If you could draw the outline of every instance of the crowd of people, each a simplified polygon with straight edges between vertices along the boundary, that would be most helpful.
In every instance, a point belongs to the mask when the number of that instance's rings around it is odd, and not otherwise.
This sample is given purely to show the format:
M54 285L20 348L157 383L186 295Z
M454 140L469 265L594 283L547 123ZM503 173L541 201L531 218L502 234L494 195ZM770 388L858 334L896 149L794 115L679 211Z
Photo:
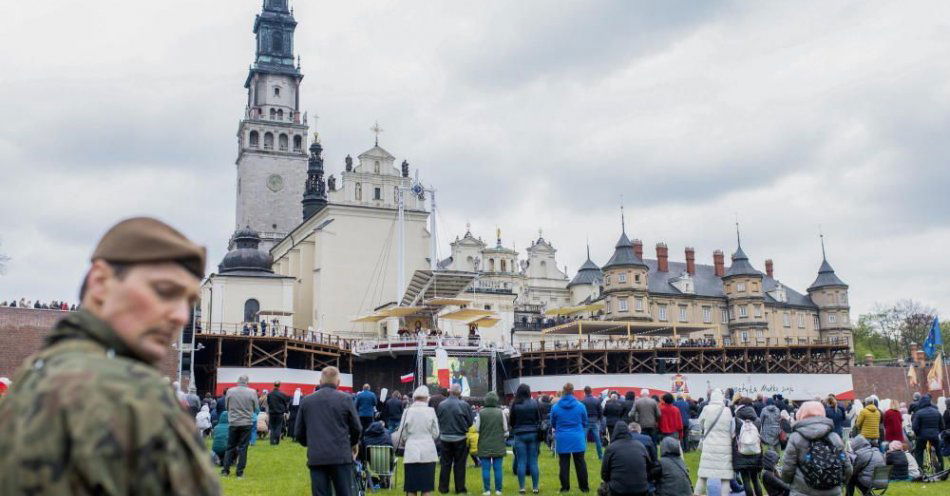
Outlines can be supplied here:
M53 300L46 302L42 302L39 300L29 300L25 298L21 298L18 300L14 299L0 302L0 307L40 309L67 311L73 311L77 310L77 305L62 301Z
M466 493L466 469L470 459L481 469L482 495L501 495L505 485L504 457L513 456L512 467L519 494L540 493L539 454L544 446L557 457L560 491L571 491L573 477L580 492L592 490L585 455L590 443L601 461L599 494L676 496L694 494L745 494L749 496L868 494L875 483L874 472L878 466L890 466L890 480L920 480L926 443L931 443L945 456L950 448L950 409L941 413L929 395L916 395L910 406L873 397L844 404L833 396L795 404L781 395L748 397L730 390L711 390L704 398L694 399L685 394L603 391L596 395L589 386L577 395L569 382L557 395L535 394L523 383L506 405L493 391L477 401L463 398L459 385L433 392L425 385L404 396L398 390L380 398L367 383L355 395L339 391L339 373L331 367L322 374L320 387L306 397L299 388L288 397L275 382L273 390L257 392L247 386L246 376L219 398L198 398L194 391L180 394L181 403L193 413L200 433L213 433L212 455L225 477L234 463L241 478L247 464L247 449L257 432L276 444L287 435L306 447L313 494L346 495L364 474L370 447L387 447L403 458L403 491L409 494ZM700 450L698 471L691 474L684 460L684 452ZM368 484L392 486L392 479L370 478ZM934 462L942 470L942 458Z

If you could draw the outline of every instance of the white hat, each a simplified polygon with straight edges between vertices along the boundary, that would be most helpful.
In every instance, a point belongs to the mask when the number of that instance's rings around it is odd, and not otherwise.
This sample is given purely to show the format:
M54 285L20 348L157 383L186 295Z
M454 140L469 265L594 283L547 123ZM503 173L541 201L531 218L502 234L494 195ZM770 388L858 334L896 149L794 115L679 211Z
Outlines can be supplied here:
M428 387L423 385L417 388L413 393L413 399L419 398L428 399L430 395Z
M0 377L0 383L1 383L8 387L12 385L12 381L9 378L5 377Z

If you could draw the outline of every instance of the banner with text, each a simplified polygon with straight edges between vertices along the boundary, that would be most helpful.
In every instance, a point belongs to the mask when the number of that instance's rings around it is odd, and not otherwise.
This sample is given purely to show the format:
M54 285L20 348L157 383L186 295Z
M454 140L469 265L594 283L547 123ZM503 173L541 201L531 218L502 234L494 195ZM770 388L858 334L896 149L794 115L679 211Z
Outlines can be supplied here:
M219 367L217 371L217 382L215 394L219 395L223 393L225 389L235 386L239 377L246 374L249 379L249 386L259 392L273 389L274 382L281 381L281 390L288 395L292 395L295 389L300 388L304 395L311 394L319 383L320 371L301 369L280 368L236 367ZM353 391L352 374L340 373L341 384L339 389L345 391Z

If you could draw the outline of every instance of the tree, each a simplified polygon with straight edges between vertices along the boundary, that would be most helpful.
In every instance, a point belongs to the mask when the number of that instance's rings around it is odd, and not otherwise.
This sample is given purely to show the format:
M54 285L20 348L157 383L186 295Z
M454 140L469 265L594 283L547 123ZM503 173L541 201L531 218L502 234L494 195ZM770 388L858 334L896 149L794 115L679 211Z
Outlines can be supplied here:
M911 344L921 345L927 336L936 313L935 309L910 299L905 299L890 305L876 304L871 313L859 315L858 323L853 330L856 352L867 350L877 356L887 355L889 357L909 357Z

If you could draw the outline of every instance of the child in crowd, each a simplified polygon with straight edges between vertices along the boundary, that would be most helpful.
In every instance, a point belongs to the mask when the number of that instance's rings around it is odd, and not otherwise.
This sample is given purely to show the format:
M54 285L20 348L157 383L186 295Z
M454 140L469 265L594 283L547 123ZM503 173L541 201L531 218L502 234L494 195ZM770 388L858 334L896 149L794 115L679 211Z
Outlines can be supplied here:
M790 486L782 480L776 466L779 460L779 456L774 450L766 450L763 456L763 467L762 478L763 486L768 496L789 496L790 492Z
M909 479L909 470L907 458L903 450L903 444L899 441L891 441L888 445L888 450L885 456L886 464L892 467L890 476L890 480L904 481Z

